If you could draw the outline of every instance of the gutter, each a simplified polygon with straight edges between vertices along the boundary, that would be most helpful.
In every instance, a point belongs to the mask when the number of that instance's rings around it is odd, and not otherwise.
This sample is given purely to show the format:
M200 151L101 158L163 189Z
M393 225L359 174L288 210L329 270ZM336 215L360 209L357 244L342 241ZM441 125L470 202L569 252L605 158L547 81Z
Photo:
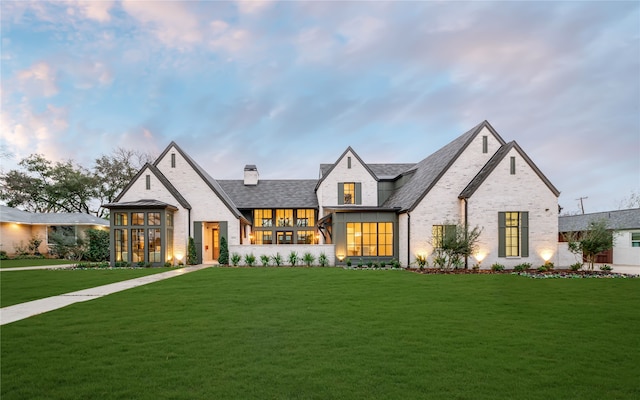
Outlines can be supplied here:
M411 255L410 246L410 240L411 228L410 230L411 224L411 217L409 212L407 212L408 219L407 234L407 268L409 268L411 261L411 260L410 253Z

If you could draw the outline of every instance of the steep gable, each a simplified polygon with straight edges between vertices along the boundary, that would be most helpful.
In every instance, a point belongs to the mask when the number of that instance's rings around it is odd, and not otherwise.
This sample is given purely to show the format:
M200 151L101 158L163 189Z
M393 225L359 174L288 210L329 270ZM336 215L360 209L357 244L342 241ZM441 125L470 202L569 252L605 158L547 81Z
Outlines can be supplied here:
M522 149L515 141L512 141L507 144L502 146L463 190L458 197L464 199L470 198L495 169L512 150L515 150L525 161L540 178L554 195L558 197L560 193Z
M333 172L337 165L339 165L342 160L350 154L354 156L359 162L368 172L374 180L378 180L377 176L352 148L350 145L333 164L321 164L320 172L321 176L316 185L315 190L317 191L320 186L329 175Z
M400 208L401 212L406 211L412 211L422 200L436 184L453 164L467 148L472 141L485 129L494 136L498 143L504 146L505 142L490 124L485 120L434 153L421 161L412 168L413 174L411 178L400 188L393 193L382 206L387 207L395 207Z
M186 209L191 209L191 206L181 194L161 172L159 169L152 164L146 163L136 175L122 191L111 204L118 203L132 187L147 171L153 174L158 180L182 207Z
M167 155L169 155L172 149L178 153L196 173L208 187L222 202L229 210L232 214L238 218L244 219L243 215L240 212L229 196L222 188L216 180L212 177L184 151L173 141L172 141L156 160L154 166L158 167L163 161Z

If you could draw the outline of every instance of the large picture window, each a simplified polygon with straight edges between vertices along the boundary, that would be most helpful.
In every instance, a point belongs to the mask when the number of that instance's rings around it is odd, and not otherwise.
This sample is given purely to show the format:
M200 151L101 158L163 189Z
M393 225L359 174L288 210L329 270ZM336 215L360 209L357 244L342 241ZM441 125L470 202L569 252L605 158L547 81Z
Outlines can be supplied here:
M297 231L296 240L297 244L314 244L314 232L312 231Z
M393 223L389 222L378 223L374 222L369 222L361 223L346 223L347 252L348 256L393 256Z
M299 227L309 227L315 225L314 217L315 213L315 209L297 209L296 212L296 225Z
M255 244L265 245L269 244L273 244L273 235L272 231L256 231L255 234Z
M132 229L132 262L145 262L145 229Z
M161 234L160 229L148 229L148 256L147 261L152 263L157 262L162 262L161 251Z
M57 240L57 242L71 243L75 243L76 239L76 227L67 225L60 225L56 226L47 226L47 238L48 244L55 244Z

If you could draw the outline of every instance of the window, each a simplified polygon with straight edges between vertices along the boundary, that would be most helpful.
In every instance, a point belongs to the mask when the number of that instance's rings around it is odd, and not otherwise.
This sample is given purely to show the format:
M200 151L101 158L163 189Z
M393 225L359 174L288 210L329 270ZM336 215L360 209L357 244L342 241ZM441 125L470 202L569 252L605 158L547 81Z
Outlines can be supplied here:
M499 234L498 241L498 257L528 257L528 212L500 212L498 215Z
M172 213L168 212L167 211L166 218L166 226L169 227L173 227L174 225L174 217Z
M296 212L296 226L301 227L305 227L314 226L315 224L314 216L315 216L315 209L297 209Z
M171 156L171 168L175 168L176 166L176 158L175 153L172 153Z
M488 138L487 136L483 136L482 139L482 153L488 153Z
M297 231L297 244L314 244L314 231Z
M344 183L344 200L343 204L355 204L355 183Z
M289 227L293 226L293 210L291 209L278 209L276 210L276 214L277 226L280 227Z
M162 262L161 255L161 236L160 229L148 229L148 255L147 262L153 263L154 262Z
M254 212L254 222L255 226L260 227L271 227L273 224L272 209L256 209Z
M434 225L432 228L432 244L434 248L442 248L443 244L444 238L450 235L455 235L456 229L456 225Z
M48 244L56 244L52 239L57 241L66 243L69 242L75 243L76 239L76 227L69 225L63 225L59 226L47 226L47 240Z
M345 182L347 183L339 182L338 185L338 204L361 204L361 182Z
M389 222L384 223L367 222L363 223L346 223L347 251L348 256L393 256L393 224Z
M122 261L128 261L128 229L115 229L114 232L115 257L115 261L119 262Z
M631 235L631 247L640 247L640 232L632 232Z
M144 262L145 250L145 229L131 229L132 237L132 262Z
M265 245L268 244L273 244L273 232L271 231L256 231L254 232L255 236L255 244Z
M128 225L128 214L126 213L115 213L114 216L114 225L117 226L124 226Z
M144 225L144 213L142 212L138 212L140 213L132 213L132 225Z
M150 190L151 186L151 182L150 175L146 175L146 190Z
M351 169L352 167L351 157L347 157L347 165L348 169Z
M277 244L293 244L293 232L289 231L279 231L281 232L277 232Z
M148 225L161 225L161 220L160 213L158 212L151 212L149 213L148 214Z
M516 173L516 161L515 157L510 157L510 173L511 175L515 175Z

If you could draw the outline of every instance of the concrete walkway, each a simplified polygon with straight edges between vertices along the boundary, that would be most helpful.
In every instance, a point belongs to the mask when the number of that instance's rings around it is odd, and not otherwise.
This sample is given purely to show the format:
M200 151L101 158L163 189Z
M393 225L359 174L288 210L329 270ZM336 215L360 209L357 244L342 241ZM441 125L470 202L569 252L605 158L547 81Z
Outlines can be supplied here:
M4 325L36 315L58 309L75 303L87 301L121 291L144 285L210 267L210 265L196 265L182 268L170 271L114 283L64 294L5 307L0 309L0 325ZM32 267L26 269L35 269Z

